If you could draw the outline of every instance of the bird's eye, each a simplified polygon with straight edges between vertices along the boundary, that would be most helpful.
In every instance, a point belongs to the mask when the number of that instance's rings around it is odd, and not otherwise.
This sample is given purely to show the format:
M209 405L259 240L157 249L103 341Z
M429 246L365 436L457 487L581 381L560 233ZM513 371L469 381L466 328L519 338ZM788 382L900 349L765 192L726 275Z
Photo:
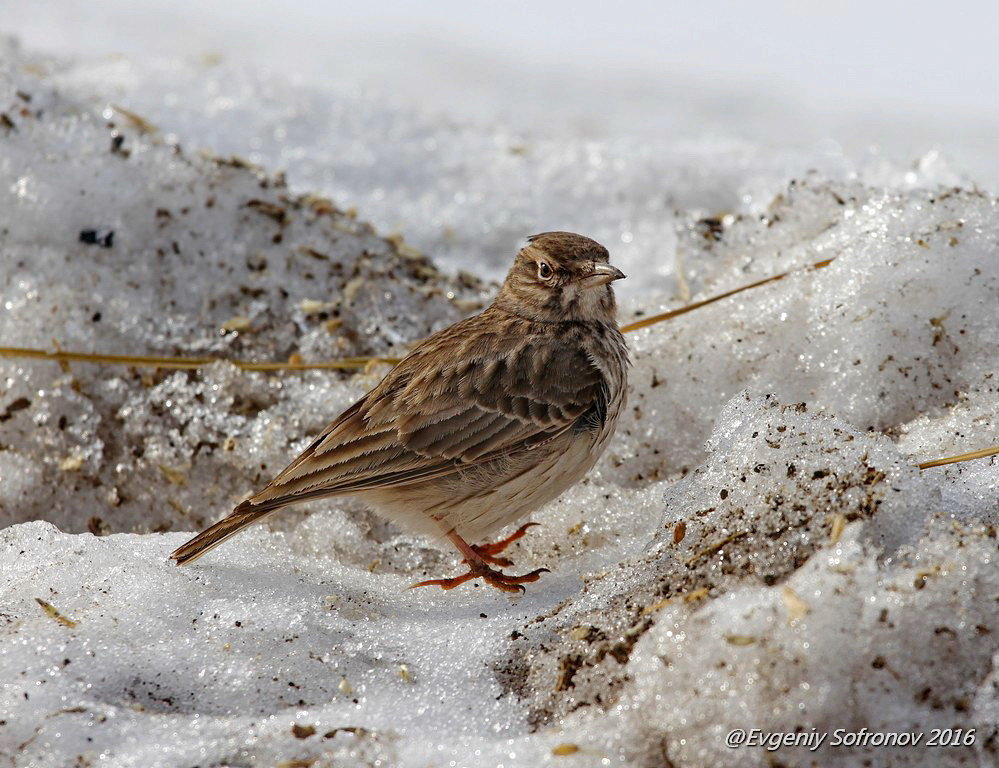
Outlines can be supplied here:
M542 261L538 263L538 273L540 279L547 280L553 276L554 272L550 265L546 262Z

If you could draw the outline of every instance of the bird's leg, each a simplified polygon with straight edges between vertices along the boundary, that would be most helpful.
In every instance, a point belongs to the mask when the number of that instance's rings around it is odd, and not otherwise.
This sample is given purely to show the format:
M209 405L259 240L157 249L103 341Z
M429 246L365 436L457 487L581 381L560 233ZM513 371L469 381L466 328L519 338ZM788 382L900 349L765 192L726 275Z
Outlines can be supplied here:
M505 550L510 544L524 536L526 532L530 527L540 525L531 521L521 526L511 535L501 540L495 542L475 545L471 545L471 549L485 562L503 567L510 567L513 563L509 558L495 557Z
M501 551L511 542L523 535L525 529L532 524L527 524L506 540L483 546L488 551L484 557L475 546L470 545L455 531L448 532L447 536L463 556L463 560L469 567L468 573L449 579L441 579L427 580L414 584L411 588L427 586L439 586L447 591L471 580L481 578L489 585L507 592L525 592L522 584L537 581L542 573L548 572L547 568L540 568L520 576L507 575L490 567L486 558ZM500 547L497 549L488 549L492 547Z

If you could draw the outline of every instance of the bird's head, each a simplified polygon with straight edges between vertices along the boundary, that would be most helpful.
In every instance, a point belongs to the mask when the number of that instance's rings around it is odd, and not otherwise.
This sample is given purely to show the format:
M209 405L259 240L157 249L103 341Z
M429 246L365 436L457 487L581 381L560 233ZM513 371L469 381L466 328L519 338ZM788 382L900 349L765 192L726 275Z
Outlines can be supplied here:
M519 252L496 301L501 308L532 320L548 322L570 320L615 322L616 303L611 283L626 276L618 269L610 265L608 249L591 239L571 232L547 232L530 237L526 246Z

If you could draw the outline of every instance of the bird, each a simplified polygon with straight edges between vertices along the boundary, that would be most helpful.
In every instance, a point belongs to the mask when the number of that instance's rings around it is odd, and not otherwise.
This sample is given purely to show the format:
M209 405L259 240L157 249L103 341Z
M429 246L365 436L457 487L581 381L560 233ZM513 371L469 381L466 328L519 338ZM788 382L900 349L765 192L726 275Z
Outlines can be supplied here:
M458 577L426 580L412 586L451 589L476 578L504 592L521 592L549 569L514 575L492 568L514 565L499 554L537 523L529 522L496 543L472 544L532 513L583 479L607 447L627 398L628 349L616 320L617 307L612 283L626 276L609 262L609 250L589 237L556 230L531 236L518 253L494 301L480 313L459 321L419 342L375 387L332 421L313 442L263 489L234 508L230 515L201 532L170 555L178 565L189 563L271 513L292 504L329 497L353 495L402 528L452 542L469 570Z

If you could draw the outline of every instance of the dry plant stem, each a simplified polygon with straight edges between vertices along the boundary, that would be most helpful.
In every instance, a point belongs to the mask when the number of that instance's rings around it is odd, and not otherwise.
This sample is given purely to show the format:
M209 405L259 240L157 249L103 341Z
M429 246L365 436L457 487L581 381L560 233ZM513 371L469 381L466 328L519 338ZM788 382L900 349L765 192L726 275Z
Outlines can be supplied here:
M792 270L757 281L673 310L636 321L621 327L621 332L626 333L641 329L679 316L740 293L781 280L788 276L797 272L819 269L826 267L834 261L835 257L806 266L802 269Z
M707 555L711 555L724 548L724 546L749 534L745 531L738 531L726 537L720 541L706 547L687 559L686 565L691 566Z
M69 618L64 615L50 603L36 596L35 600L41 607L46 614L64 626L71 628L75 628L78 624L78 622Z
M997 455L999 455L999 445L951 457L947 457L924 462L920 463L916 465L919 469L923 470L935 467L977 459Z
M33 348L13 347L0 347L0 357L45 359L57 362L82 362L153 367L172 369L195 369L218 362L229 362L242 370L262 372L279 371L294 371L318 369L335 369L350 370L361 369L373 362L395 364L400 360L395 357L355 357L323 362L307 363L255 362L211 357L193 357L189 358L169 356L119 355L42 350ZM625 325L620 329L626 333L668 320L748 290L778 281L799 270L791 270L676 309ZM806 266L805 270L819 269L827 266L833 261L834 257Z
M399 357L355 357L323 362L303 363L255 362L210 357L190 358L165 356L117 355L55 351L18 347L0 347L0 357L43 359L61 363L82 362L101 364L117 364L172 369L195 369L219 362L228 362L245 371L261 372L298 371L318 369L361 370L373 363L397 364ZM781 273L675 309L624 325L620 331L628 333L666 321L740 293L775 282L802 270L798 269ZM916 465L920 470L987 457L999 454L999 445L972 452L923 462ZM804 267L804 271L825 268L834 261L834 257Z
M77 362L104 364L113 364L170 369L195 369L221 362L228 362L245 371L264 372L291 370L331 369L352 370L362 369L373 363L396 364L400 359L393 357L355 357L315 363L290 363L245 361L211 357L182 357L139 355L115 355L44 350L16 347L0 347L0 357L44 359L62 363Z

